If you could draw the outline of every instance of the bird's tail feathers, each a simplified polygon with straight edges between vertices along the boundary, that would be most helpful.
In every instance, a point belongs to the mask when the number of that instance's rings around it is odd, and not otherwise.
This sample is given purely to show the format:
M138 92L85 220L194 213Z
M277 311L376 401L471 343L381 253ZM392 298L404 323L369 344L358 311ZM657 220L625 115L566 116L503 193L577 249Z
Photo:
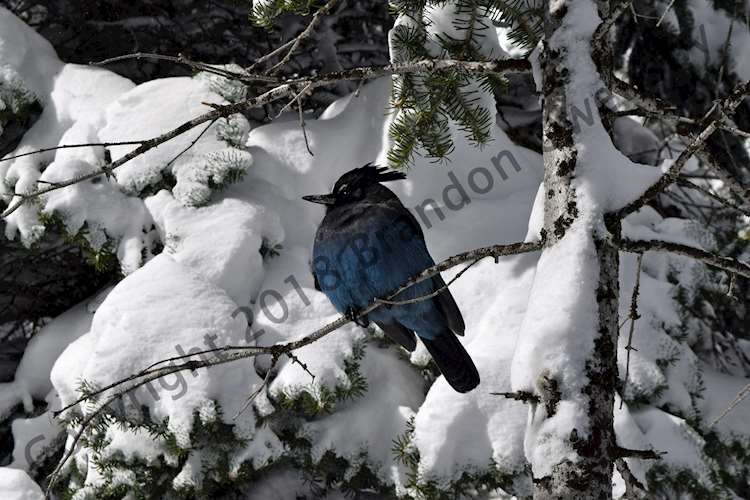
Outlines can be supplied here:
M445 332L431 340L421 339L443 375L451 386L457 391L463 393L471 391L479 384L480 378L477 369L469 355L457 337L451 332Z

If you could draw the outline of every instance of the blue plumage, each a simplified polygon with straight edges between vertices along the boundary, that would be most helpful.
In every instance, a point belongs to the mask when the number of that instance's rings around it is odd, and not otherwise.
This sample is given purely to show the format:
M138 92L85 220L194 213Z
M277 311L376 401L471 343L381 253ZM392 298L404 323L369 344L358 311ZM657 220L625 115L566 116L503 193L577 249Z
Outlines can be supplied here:
M327 212L317 231L313 253L313 271L320 288L341 313L350 313L370 305L374 299L386 297L409 279L435 264L426 247L422 231L416 220L391 191L379 182L404 178L402 174L368 165L344 174L337 182L331 194L305 197L308 201L327 204ZM415 333L420 337L448 382L459 392L471 391L479 382L479 376L472 361L456 337L463 334L464 324L459 310L449 290L445 289L434 297L414 303L377 308L363 322L374 321L389 336L410 351L416 347ZM391 300L402 301L428 295L445 286L441 277L437 276L412 286Z

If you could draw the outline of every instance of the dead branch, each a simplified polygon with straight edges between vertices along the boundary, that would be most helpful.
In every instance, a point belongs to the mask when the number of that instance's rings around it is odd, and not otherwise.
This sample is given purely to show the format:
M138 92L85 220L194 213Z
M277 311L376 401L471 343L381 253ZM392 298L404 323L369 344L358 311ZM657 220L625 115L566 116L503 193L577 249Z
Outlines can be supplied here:
M446 290L453 283L478 262L481 259L477 259L465 267L445 285L434 291L428 294L411 299L399 301L391 301L378 299L377 302L386 306L403 305L411 304L420 302L431 299ZM495 263L498 263L497 259L495 259Z
M677 184L684 187L698 191L711 198L723 205L738 211L746 216L750 217L750 208L741 206L723 198L717 194L704 187L700 186L681 176L677 179Z
M613 112L613 115L618 117L627 116L637 116L663 120L690 125L701 125L701 121L697 119L682 116L671 113L665 110L659 111L652 111L642 108L636 108L627 110ZM735 126L724 123L718 126L719 129L726 131L745 138L750 138L750 132L741 129Z
M663 175L638 198L614 213L618 219L623 219L628 215L638 210L659 194L663 192L676 181L682 169L693 155L702 148L707 139L714 133L725 120L728 113L733 113L746 96L750 95L750 81L740 85L728 96L720 101L716 102L712 109L703 120L707 125L680 154Z
M247 83L263 82L272 83L280 83L279 78L272 76L259 74L255 74L248 72L241 73L224 69L218 66L190 60L186 58L181 54L174 56L153 53L135 52L137 53L126 54L110 58L97 62L90 62L89 65L102 66L121 61L134 59L139 60L144 59L148 59L172 62L173 63L188 66L196 70L214 74L232 80L241 81Z
M645 487L631 471L626 461L622 458L619 458L614 461L617 469L625 483L626 492L623 498L630 500L636 500L646 498L647 490Z
M652 450L642 450L630 449L619 446L614 446L613 455L617 458L635 458L643 460L656 460L661 459L663 455L667 454L667 452L663 452Z
M713 267L748 278L750 278L750 265L735 259L718 255L692 246L659 240L640 240L618 239L613 243L621 250L631 252L640 253L651 251L656 251L667 252L693 258Z
M16 155L0 158L0 162L7 161L23 157L61 149L91 147L109 147L127 145L140 145L145 141L122 141L120 142L108 142L90 143L68 144L44 148Z
M743 387L732 401L722 412L710 425L710 427L713 427L725 417L750 394L750 384Z
M627 345L626 346L626 369L623 384L623 394L621 395L620 408L623 406L623 399L629 376L629 368L631 353L631 351L636 350L632 345L635 323L640 317L638 310L638 300L640 285L640 279L643 255L642 253L638 255L637 262L636 277L632 293L629 314L630 325Z
M502 396L508 399L512 399L526 403L538 403L542 400L538 396L528 391L518 391L514 392L493 392L489 394L493 395Z
M329 1L317 11L308 25L301 33L294 38L289 49L283 58L276 64L270 68L269 73L272 74L278 73L281 69L290 59L301 43L310 36L320 23L324 15L326 15L335 7L339 0L327 0Z

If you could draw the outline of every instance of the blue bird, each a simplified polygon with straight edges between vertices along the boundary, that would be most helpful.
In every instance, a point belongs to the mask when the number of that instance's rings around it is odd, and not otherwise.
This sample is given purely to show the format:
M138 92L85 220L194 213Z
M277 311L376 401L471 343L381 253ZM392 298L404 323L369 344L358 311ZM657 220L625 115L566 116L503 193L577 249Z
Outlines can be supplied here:
M351 318L378 298L385 298L408 280L435 264L425 245L423 233L417 221L393 192L379 183L404 179L404 174L369 164L342 174L330 194L304 196L303 200L326 205L326 213L316 233L312 265L316 286L325 293L337 310ZM411 352L416 348L416 332L447 381L458 392L468 392L479 384L479 374L472 360L456 336L464 334L465 326L460 310L442 278L438 274L405 290L391 300L401 302L439 292L432 297L406 304L383 306L356 320L360 326L367 326L372 320L393 340Z

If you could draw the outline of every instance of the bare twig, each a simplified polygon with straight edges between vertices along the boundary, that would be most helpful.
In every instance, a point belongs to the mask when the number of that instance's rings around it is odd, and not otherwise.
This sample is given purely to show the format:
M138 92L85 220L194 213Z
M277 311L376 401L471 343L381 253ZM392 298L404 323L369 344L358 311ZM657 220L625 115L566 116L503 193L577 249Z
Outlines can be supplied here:
M287 357L289 357L292 362L299 365L311 378L314 383L315 376L309 369L307 365L300 360L292 351L290 351L285 353Z
M310 36L320 23L323 17L331 11L340 0L328 0L328 2L324 5L314 14L312 19L308 25L300 34L296 36L284 57L276 64L269 69L269 74L274 74L280 71L283 66L288 62L301 43Z
M680 123L695 125L700 125L703 123L700 120L688 117L677 115L664 110L662 111L651 111L647 109L639 108L612 112L614 116L642 116L642 117L658 119ZM724 123L718 126L718 128L745 138L750 138L750 132L740 129L735 126Z
M631 351L636 350L632 345L635 323L640 317L638 310L638 300L640 285L640 279L643 255L642 253L638 255L637 262L636 277L632 294L629 314L630 324L627 346L625 346L626 354L626 369L623 384L623 393L620 402L620 408L622 408L625 389L627 385L629 374L629 368L631 353Z
M44 148L16 155L0 158L0 162L7 161L23 157L42 153L62 149L89 147L108 147L126 145L140 145L145 141L122 141L120 142L110 142L90 143L70 144Z
M663 175L638 198L616 212L617 217L621 219L638 210L676 181L681 171L690 158L701 149L706 141L724 121L727 113L732 113L750 92L750 81L738 86L727 98L717 102L704 119L707 123L705 127L680 154Z
M750 189L745 187L722 165L711 151L704 147L699 150L696 153L701 162L708 166L724 184L737 199L741 200L742 203L750 206Z
M246 400L242 408L233 416L233 420L236 420L241 414L245 412L250 405L257 397L263 390L264 388L268 387L272 373L275 368L278 361L278 356L274 355L270 366L267 371L262 382L257 389L250 394Z
M710 425L710 428L714 426L724 418L738 405L750 394L750 384L743 387L732 401L722 412L718 417L716 417Z
M715 200L719 203L738 211L747 216L750 217L750 208L743 207L723 198L717 194L704 187L700 186L681 176L677 181L677 184L700 192L709 197Z
M149 376L137 382L131 386L124 392L118 393L104 401L104 403L94 410L80 422L79 428L68 448L63 455L60 461L51 474L50 474L45 496L49 498L53 487L58 479L61 472L67 461L73 454L82 436L86 429L96 417L100 415L104 409L121 397L126 393L136 389L150 382L166 375L180 371L179 369L171 369L173 370L166 370L162 373Z
M660 459L668 452L664 452L652 450L644 450L630 449L619 446L615 446L613 452L613 456L617 458L637 458L643 460L656 460Z
M646 498L645 496L648 492L645 487L632 472L624 458L619 458L614 461L617 469L624 481L626 490L624 498L628 500L636 500Z
M512 399L526 403L538 403L541 401L539 396L527 391L518 391L514 392L493 392L489 394L493 395L502 396L508 399Z
M727 257L720 256L702 249L687 245L659 240L640 240L620 239L614 242L619 249L630 252L641 253L649 251L655 251L668 252L693 258L713 267L745 277L750 279L750 265L741 261Z
M656 24L656 27L659 27L665 18L667 14L671 9L673 6L675 2L675 0L671 0L669 4L667 6L664 11L661 15Z
M306 148L310 156L315 156L310 147L308 136L307 137L306 124L303 114L303 107L299 96L298 95L297 100L299 116L299 121L303 136Z
M218 118L209 122L203 130L183 149L169 161L166 164L167 167L171 165L185 153L195 145L200 139L210 128L218 119Z
M448 289L448 287L463 275L467 271L477 263L481 259L477 259L466 266L450 280L447 284L428 294L406 300L398 301L382 300L378 299L377 301L381 304L390 306L411 304L421 302L432 298Z
M619 78L613 76L610 80L610 90L615 93L620 95L633 103L639 107L648 111L657 113L665 111L673 111L675 108L659 98L646 96L642 94L641 90L637 87Z
M191 67L194 69L214 74L229 79L241 81L249 83L254 82L280 83L279 78L273 76L257 74L253 74L249 72L241 73L232 71L216 66L190 60L186 58L181 54L177 56L173 56L151 53L136 52L110 58L97 62L91 62L90 64L96 66L102 66L121 61L134 59L138 60L143 59L147 59L167 61Z
M300 96L307 94L309 94L311 87L309 84L305 86L290 99L288 103L283 106L279 111L274 118L275 119L279 118L282 114L290 108L295 102L299 100Z

